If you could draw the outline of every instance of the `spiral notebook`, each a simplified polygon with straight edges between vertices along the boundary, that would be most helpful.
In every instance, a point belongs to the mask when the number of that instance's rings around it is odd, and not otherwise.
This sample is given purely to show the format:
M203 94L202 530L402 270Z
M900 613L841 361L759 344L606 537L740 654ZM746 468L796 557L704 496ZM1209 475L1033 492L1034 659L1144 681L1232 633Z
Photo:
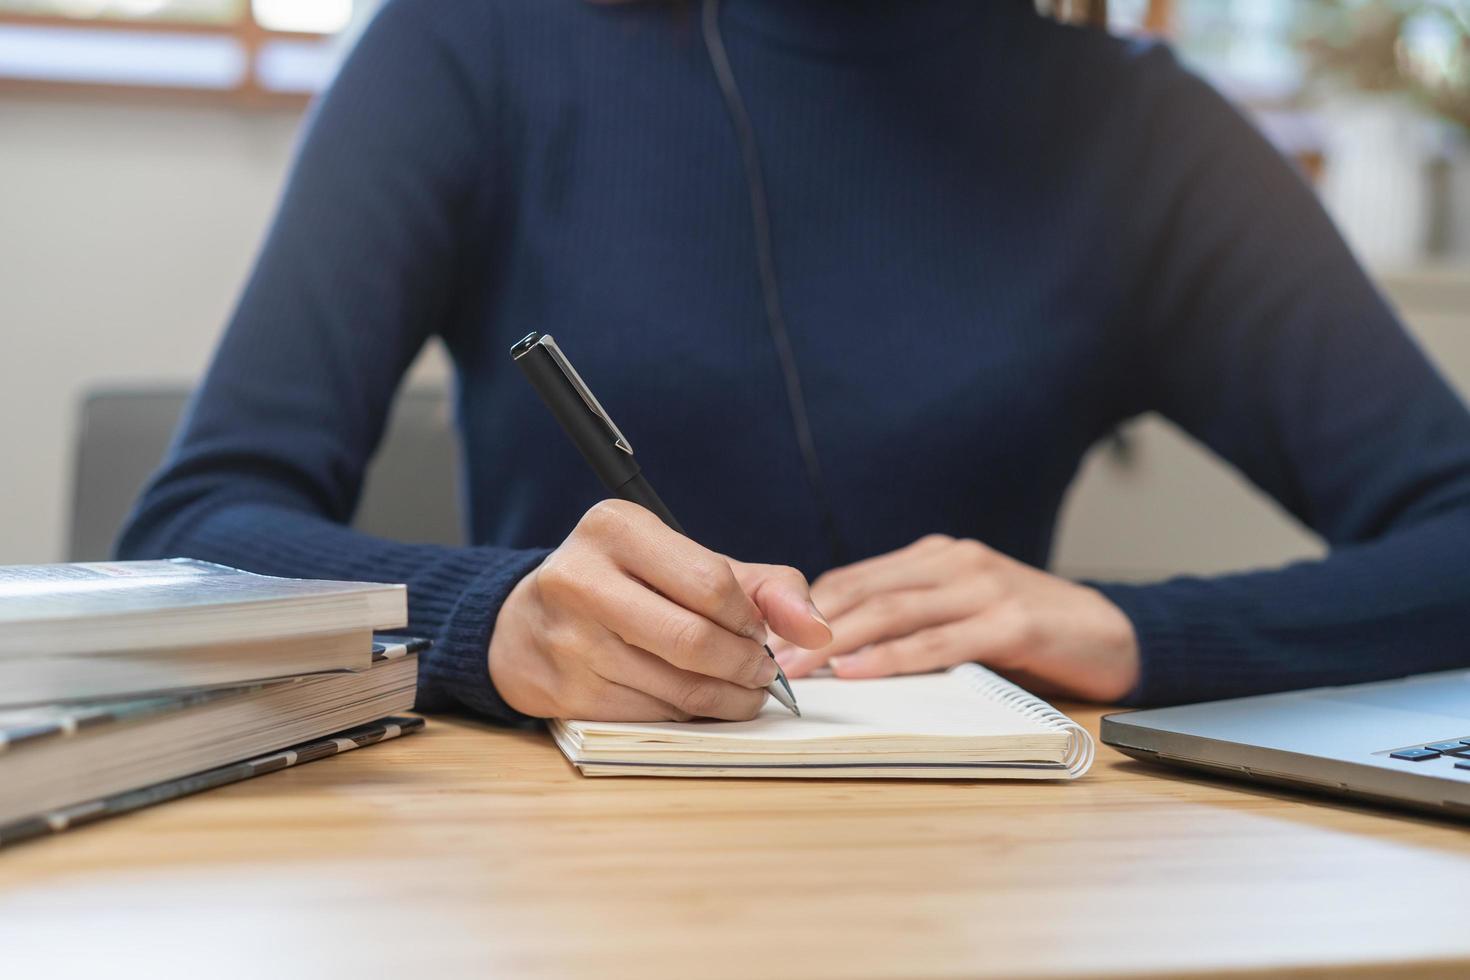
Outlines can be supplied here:
M755 719L746 722L626 723L553 720L550 728L560 750L586 775L837 778L1074 779L1086 773L1095 755L1091 734L1045 702L977 664L964 664L943 673L855 681L819 676L792 682L803 716L796 718L771 701Z

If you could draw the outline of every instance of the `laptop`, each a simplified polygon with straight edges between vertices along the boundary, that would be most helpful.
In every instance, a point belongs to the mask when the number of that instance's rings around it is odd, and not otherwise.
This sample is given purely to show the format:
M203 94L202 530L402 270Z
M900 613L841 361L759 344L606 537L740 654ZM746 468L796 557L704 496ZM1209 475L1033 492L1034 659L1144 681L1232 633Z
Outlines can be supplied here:
M1108 715L1101 720L1101 741L1140 760L1416 809L1470 821L1470 670L1457 670L1351 686L1331 687Z

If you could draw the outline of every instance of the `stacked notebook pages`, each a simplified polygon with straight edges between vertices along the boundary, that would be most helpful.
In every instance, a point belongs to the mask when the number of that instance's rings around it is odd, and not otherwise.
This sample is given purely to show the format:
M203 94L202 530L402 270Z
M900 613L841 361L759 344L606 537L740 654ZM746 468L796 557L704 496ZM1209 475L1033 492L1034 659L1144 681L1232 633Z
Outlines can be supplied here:
M397 716L415 701L418 653L428 646L426 640L373 634L406 622L406 597L402 585L274 579L199 562L175 561L0 568L0 845L418 731L422 720Z
M628 775L746 777L1073 779L1084 774L1093 762L1094 744L1089 733L1042 700L980 666L967 663L943 673L857 681L815 676L792 683L803 716L797 719L772 702L751 722L625 723L554 721L551 730L560 749L586 776Z

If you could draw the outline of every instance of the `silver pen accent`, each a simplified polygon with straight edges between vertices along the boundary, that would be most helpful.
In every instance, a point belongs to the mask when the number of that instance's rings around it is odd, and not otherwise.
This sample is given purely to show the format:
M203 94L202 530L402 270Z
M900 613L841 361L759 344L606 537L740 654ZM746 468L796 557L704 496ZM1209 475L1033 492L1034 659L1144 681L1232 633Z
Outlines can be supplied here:
M606 424L614 437L616 447L629 455L633 455L633 449L629 441L620 430L551 336L547 334L540 337L537 343L546 349L588 408Z

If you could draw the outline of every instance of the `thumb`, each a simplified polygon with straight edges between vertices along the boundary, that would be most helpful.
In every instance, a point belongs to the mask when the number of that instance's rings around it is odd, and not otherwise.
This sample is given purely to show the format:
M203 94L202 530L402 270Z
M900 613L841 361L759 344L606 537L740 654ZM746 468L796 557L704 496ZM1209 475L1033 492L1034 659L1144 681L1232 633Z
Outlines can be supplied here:
M787 566L745 563L729 560L738 582L758 607L772 632L797 646L809 649L820 648L831 642L832 636L830 626L812 601L807 580L797 569Z

